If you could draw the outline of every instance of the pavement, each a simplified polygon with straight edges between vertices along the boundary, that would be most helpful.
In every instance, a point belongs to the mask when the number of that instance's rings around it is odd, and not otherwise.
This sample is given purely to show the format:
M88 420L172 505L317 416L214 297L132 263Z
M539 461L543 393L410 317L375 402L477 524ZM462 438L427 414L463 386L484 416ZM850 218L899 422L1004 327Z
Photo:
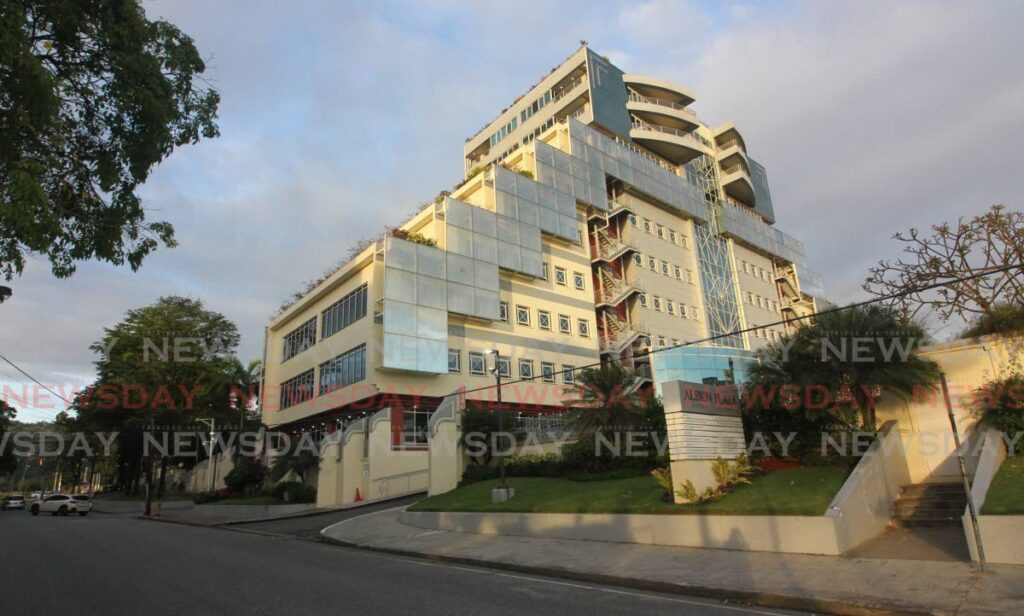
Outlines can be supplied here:
M424 529L400 522L401 507L355 517L324 529L324 538L342 545L465 565L486 566L512 571L566 578L594 584L611 584L647 591L670 592L748 602L759 605L840 614L895 613L970 615L1019 614L1024 610L1024 567L993 565L982 575L970 563L836 557L704 549L463 533Z
M0 612L5 616L36 616L40 614L74 614L78 616L109 616L113 614L291 616L347 614L382 615L414 613L423 616L479 615L496 616L549 616L569 614L612 614L628 616L693 615L731 616L793 614L779 610L764 610L697 598L523 574L338 547L324 542L246 532L228 532L225 528L153 523L130 515L37 516L21 512L0 512L0 542L9 558L0 559Z

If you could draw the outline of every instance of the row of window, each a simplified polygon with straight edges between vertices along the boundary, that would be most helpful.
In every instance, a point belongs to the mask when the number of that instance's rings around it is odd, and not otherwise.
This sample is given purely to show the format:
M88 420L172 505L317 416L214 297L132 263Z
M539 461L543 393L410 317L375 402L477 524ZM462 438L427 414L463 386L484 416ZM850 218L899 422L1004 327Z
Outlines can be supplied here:
M536 100L529 106L525 109L521 111L520 119L523 123L530 117L537 112L547 104L551 102L553 97L550 90Z
M344 329L367 315L368 293L367 284L363 285L346 295L323 311L321 315L320 340L324 339ZM305 350L314 346L317 340L317 317L314 316L284 336L283 341L283 361L287 360Z
M761 328L756 325L751 325L751 327L758 328L753 331L753 335L756 337L773 342L778 341L782 339L782 334L774 330Z
M766 269L746 261L742 261L742 268L743 272L756 278L760 278L762 281L769 282L771 281L772 272Z
M755 305L763 309L777 313L781 313L781 308L779 302L775 300L771 300L751 292L747 292L747 302L751 305Z
M516 324L522 326L532 326L532 309L527 306L516 304L515 309ZM550 331L554 328L554 320L551 311L537 309L537 326L542 329ZM568 315L558 313L557 318L558 332L572 335L572 318ZM580 337L590 338L589 319L577 318L576 330ZM509 303L502 300L499 304L499 316L501 321L510 322Z
M683 303L653 295L648 298L647 294L642 293L638 296L640 306L646 308L650 308L657 311L663 311L670 315L674 316L678 314L681 318L689 318L695 321L700 321L700 314L696 306L688 306Z
M514 131L518 125L518 118L513 117L511 121L502 127L492 135L489 137L489 143L492 147Z
M679 266L657 258L637 252L633 256L635 264L641 267L646 267L652 271L659 272L666 276L673 276L678 280L683 280L692 285L696 284L696 277L694 272L689 269L684 269Z
M568 272L565 267L558 266L554 266L554 281L557 285L564 286L568 286ZM586 277L584 273L579 271L572 271L573 287L578 290L586 290ZM542 279L549 280L549 264L546 262L542 262Z
M552 362L540 362L541 371L539 375L542 381L548 383L556 383L559 372L564 384L570 385L575 383L575 366L562 364L561 371L557 370L556 364ZM483 376L488 372L485 352L468 352L468 371L470 375ZM448 370L450 374L462 374L462 355L460 349L448 349ZM538 375L534 370L534 360L518 359L518 375L520 379L533 379ZM512 378L512 358L501 356L498 360L497 369L502 378Z
M319 365L319 384L318 395L356 383L366 378L366 345L362 344ZM281 383L280 388L280 410L308 401L314 397L315 370L311 368Z
M684 248L689 248L688 237L682 233L670 228L666 227L660 223L655 223L647 218L640 218L633 214L629 214L629 220L631 225L636 228L642 228L647 233L655 235L659 238L681 246Z

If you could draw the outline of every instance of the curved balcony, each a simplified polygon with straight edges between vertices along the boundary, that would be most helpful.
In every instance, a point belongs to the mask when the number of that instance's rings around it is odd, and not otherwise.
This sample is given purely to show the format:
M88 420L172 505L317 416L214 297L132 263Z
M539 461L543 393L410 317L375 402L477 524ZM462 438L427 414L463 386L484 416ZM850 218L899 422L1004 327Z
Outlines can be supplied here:
M708 149L692 132L661 126L649 124L635 120L630 131L631 139L655 152L660 156L676 164L683 164L701 156L710 153Z
M742 203L750 205L751 207L755 205L755 195L751 178L744 164L736 164L730 167L723 168L720 176L722 188L726 193Z
M735 143L745 152L746 148L745 141L742 135L739 131L734 122L730 121L721 125L713 130L715 141L719 148L726 148Z
M623 74L623 80L625 84L641 95L668 100L684 106L691 104L695 99L691 92L685 88L674 83L653 77L633 74Z
M700 125L695 113L681 104L668 99L646 96L631 91L627 100L627 109L646 123L665 126L685 131L692 131Z

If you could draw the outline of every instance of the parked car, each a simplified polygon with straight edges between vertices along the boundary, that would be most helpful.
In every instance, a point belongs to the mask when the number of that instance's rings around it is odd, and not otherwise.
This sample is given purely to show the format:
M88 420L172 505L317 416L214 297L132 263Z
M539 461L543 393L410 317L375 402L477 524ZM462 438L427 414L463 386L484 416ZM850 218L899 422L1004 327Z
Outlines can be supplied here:
M40 501L33 503L30 507L30 512L34 515L38 515L41 513L51 513L51 515L58 515L65 516L73 513L77 513L81 516L86 516L92 508L92 503L88 496L79 495L57 494L50 494Z
M9 495L0 502L0 511L19 509L24 510L26 506L25 498L21 495Z

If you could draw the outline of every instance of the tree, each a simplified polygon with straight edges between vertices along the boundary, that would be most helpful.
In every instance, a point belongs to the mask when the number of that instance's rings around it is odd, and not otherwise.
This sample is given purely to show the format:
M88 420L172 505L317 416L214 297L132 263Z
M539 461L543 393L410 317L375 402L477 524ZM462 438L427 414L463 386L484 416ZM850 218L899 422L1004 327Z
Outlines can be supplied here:
M11 406L5 401L0 398L0 443L2 443L4 434L9 430L11 423L15 418L17 413L15 408ZM10 447L5 447L0 453L0 474L6 474L13 473L17 470L18 462Z
M849 308L817 316L813 323L804 325L777 343L770 344L759 352L759 361L749 368L745 397L755 402L753 410L760 413L802 414L813 425L825 427L833 423L849 424L858 412L863 425L874 428L877 398L891 396L904 399L933 388L941 373L936 363L912 352L928 341L923 328L914 322L905 320L892 308L874 305ZM787 392L781 389L786 385L796 388ZM784 430L781 424L773 430Z
M872 269L862 288L876 296L886 296L1004 266L1019 266L1008 271L954 283L928 291L911 292L891 301L905 318L914 318L925 309L932 309L943 322L954 316L970 321L982 316L993 316L1001 302L1015 306L1024 305L1024 212L1007 211L1003 205L994 205L987 213L967 219L959 218L954 226L947 223L932 226L929 233L912 228L907 233L897 233L892 237L902 243L904 258L893 261L884 260Z
M320 457L308 447L304 447L301 439L292 439L287 450L275 459L270 474L270 479L275 482L280 481L293 472L301 481L305 482L308 471L319 469Z
M616 363L605 363L599 367L582 370L576 377L575 385L567 386L567 393L573 397L563 403L572 409L569 419L577 434L591 434L603 428L613 432L623 431L641 425L647 415L648 405L639 392L639 381L636 374Z
M0 270L7 279L23 272L27 252L47 255L54 275L64 278L74 273L78 260L97 259L119 265L127 262L134 271L159 244L174 247L173 228L168 222L148 222L137 190L155 166L179 147L219 135L215 121L220 95L199 79L206 68L191 38L165 20L149 21L137 0L61 2L24 0L4 2L0 8L0 147Z

